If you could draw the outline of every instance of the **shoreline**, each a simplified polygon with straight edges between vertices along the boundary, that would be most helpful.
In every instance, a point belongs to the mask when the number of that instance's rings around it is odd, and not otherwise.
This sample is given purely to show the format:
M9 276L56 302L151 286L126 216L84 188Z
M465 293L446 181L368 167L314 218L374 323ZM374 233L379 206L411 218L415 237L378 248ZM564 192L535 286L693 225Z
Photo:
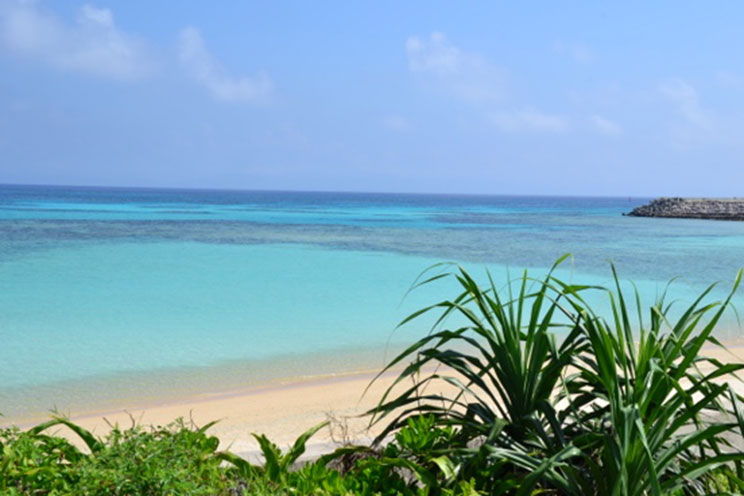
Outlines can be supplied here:
M262 384L214 391L199 391L191 393L186 393L173 399L145 399L131 404L127 407L121 406L94 406L90 408L83 408L81 413L69 417L83 419L94 417L111 415L130 410L145 411L155 409L205 403L213 401L226 400L239 397L247 397L282 391L288 391L308 387L340 383L367 378L371 381L377 373L365 370L353 372L342 372L335 374L325 374L300 378L294 377L276 381L268 381ZM37 413L27 417L16 417L21 420L10 424L24 428L30 427L54 414L51 409L46 416L40 417ZM8 423L0 421L0 427ZM8 419L12 417L0 417Z
M231 362L221 365L160 370L124 372L118 375L54 383L41 386L19 387L0 392L0 428L14 425L29 427L49 419L54 412L73 418L105 415L126 410L142 410L217 400L239 396L253 396L272 391L301 388L306 386L357 380L364 377L370 380L405 347L398 345L381 348L354 349L330 353L320 352L302 357L292 356L257 362ZM743 350L738 354L744 358L744 337L720 337L719 341L732 350ZM394 370L403 369L400 363Z
M387 371L370 385L379 370L362 370L314 376L307 379L297 379L233 389L207 391L158 402L135 402L113 408L91 408L70 412L69 419L98 435L104 435L111 429L111 425L130 426L133 421L143 426L164 426L179 418L200 426L212 421L218 421L208 432L220 439L220 448L247 456L254 456L258 446L251 433L262 433L281 447L289 446L304 431L325 420L331 420L331 427L321 430L312 439L309 453L325 450L343 441L368 441L380 430L369 429L368 418L361 415L376 405L384 391L392 384L402 367ZM744 339L725 340L726 351L712 345L704 347L708 356L731 361L744 361ZM0 418L0 426L14 425L25 430L49 418L51 413L42 418ZM65 427L49 430L79 442Z
M220 439L220 449L228 449L241 455L252 456L257 452L258 444L250 434L255 433L265 434L280 447L288 447L304 431L321 422L330 420L332 425L316 434L308 446L308 454L330 447L344 440L365 441L375 436L375 429L369 429L368 420L363 414L376 405L385 389L394 382L401 369L393 369L383 374L370 387L370 382L379 372L361 371L247 388L238 390L208 392L154 404L137 404L128 408L94 409L72 413L68 418L97 435L105 435L115 425L130 427L133 421L142 426L164 426L180 418L199 426L212 421L219 421L207 431ZM0 422L0 426L14 425L22 429L27 429L50 418L51 413L42 419ZM49 429L81 446L80 440L63 426Z
M309 353L301 356L289 355L269 359L234 361L213 365L122 372L115 375L68 380L53 383L8 389L0 392L0 426L13 425L33 425L48 419L54 410L74 418L84 412L103 414L127 408L141 409L248 394L311 383L341 380L350 377L363 375L371 378L402 350L404 346L389 345L382 347L360 348Z

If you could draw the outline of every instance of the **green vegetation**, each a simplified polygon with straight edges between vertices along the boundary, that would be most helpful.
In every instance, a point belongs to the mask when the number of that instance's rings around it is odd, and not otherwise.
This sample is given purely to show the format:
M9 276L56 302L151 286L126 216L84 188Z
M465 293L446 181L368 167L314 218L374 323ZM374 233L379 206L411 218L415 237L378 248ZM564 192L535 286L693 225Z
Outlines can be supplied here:
M404 369L369 415L382 432L373 446L345 446L304 466L297 463L309 438L326 424L311 428L285 453L263 435L255 435L265 461L258 466L218 448L218 440L208 434L209 425L198 429L179 421L167 427L115 429L102 440L61 417L24 432L14 428L0 430L0 493L5 494L106 494L343 495L347 494L494 495L676 495L744 493L744 454L741 449L744 423L739 397L731 387L743 365L705 357L705 346L721 346L712 334L740 284L740 272L728 297L719 302L708 302L713 285L688 307L673 313L665 295L645 311L637 294L625 295L616 275L613 289L565 284L551 273L537 281L526 274L500 288L490 278L487 287L479 286L464 269L451 265L449 270L425 277L416 287L454 278L462 291L453 299L439 302L408 317L404 324L435 313L433 329L387 365ZM45 434L50 427L62 425L74 431L88 447L85 454L64 439ZM605 295L609 314L600 316L584 298L591 292Z

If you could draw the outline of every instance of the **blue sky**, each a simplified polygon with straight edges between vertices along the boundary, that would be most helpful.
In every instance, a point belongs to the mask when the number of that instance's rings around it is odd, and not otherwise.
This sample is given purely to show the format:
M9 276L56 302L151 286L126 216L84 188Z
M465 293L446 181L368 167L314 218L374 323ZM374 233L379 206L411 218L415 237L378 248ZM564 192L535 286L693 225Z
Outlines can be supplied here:
M394 2L101 2L0 0L0 183L13 183L263 189L641 196L670 195L744 196L744 38L741 34L744 2Z

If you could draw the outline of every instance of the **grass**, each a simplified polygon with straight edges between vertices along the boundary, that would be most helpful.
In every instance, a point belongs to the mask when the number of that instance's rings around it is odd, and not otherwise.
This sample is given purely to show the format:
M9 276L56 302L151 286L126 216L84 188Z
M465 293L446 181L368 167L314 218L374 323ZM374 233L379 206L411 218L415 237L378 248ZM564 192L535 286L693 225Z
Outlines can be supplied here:
M399 376L370 413L370 421L380 426L382 434L372 446L346 446L301 467L296 463L310 437L325 425L311 427L285 453L263 435L255 435L265 460L257 466L231 453L219 450L217 439L208 434L209 425L199 428L178 421L167 427L116 429L102 439L61 417L24 432L13 428L0 431L0 493L5 494L288 494L557 495L676 495L744 493L744 454L734 442L744 436L744 418L738 397L731 385L744 365L705 357L706 346L721 346L713 334L741 281L739 272L726 299L711 302L712 285L689 306L674 312L665 295L645 308L636 292L624 292L613 267L614 285L608 288L563 283L552 272L537 281L526 273L500 287L490 277L483 287L460 266L450 265L447 270L422 279L415 288L454 278L461 292L412 314L401 325L435 314L435 326L385 367L405 366ZM51 426L66 426L82 439L88 449L85 454L64 439L46 434ZM603 294L610 311L600 315L587 301L589 293ZM441 394L428 385L438 382L448 386L453 394Z

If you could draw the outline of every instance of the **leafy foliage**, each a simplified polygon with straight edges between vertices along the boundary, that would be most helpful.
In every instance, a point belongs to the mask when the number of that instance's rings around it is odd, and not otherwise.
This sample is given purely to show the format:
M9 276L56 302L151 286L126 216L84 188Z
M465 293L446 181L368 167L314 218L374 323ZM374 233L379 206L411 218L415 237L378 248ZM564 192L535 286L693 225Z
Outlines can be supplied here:
M542 280L533 280L525 273L516 281L508 281L503 295L489 276L489 285L482 289L464 269L456 266L451 272L424 280L421 286L445 277L454 278L463 290L456 298L437 303L407 317L404 324L433 311L440 312L433 329L387 365L408 364L371 414L375 423L389 418L382 437L400 428L413 416L430 415L436 426L455 430L449 454L459 461L460 476L472 476L488 494L530 494L534 491L576 495L595 494L629 495L695 494L744 489L741 473L744 454L730 442L744 433L739 397L729 385L743 365L724 363L702 355L704 345L720 345L712 334L740 283L740 272L728 297L722 302L703 303L712 290L711 286L674 321L663 296L650 310L650 318L645 322L638 292L632 295L637 317L632 319L630 307L613 266L615 285L613 289L565 284L551 272ZM588 291L605 293L612 311L607 319L595 312L584 297ZM433 381L451 386L453 393L430 392ZM400 385L410 380L412 385L400 391Z
M4 494L25 494L35 490L44 489L40 494L68 491L75 479L70 467L81 460L84 456L79 450L63 438L43 435L33 432L21 432L18 428L0 429L0 490Z
M115 426L104 440L100 440L88 431L64 418L56 418L24 432L13 429L0 430L0 440L3 446L0 458L0 490L8 494L152 494L225 494L233 483L219 466L220 461L213 456L219 441L214 437L206 435L205 429L188 429L181 419L168 426L148 429L136 426L123 430ZM64 438L45 435L43 431L57 425L65 425L78 435L90 450L90 454L84 454Z

